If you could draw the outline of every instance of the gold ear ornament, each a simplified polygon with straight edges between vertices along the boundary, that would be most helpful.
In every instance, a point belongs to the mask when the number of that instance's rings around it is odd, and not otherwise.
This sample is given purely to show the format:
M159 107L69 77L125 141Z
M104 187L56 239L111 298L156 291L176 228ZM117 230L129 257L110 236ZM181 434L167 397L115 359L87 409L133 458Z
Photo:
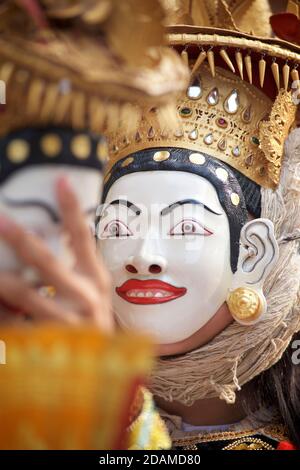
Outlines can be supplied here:
M230 312L234 319L239 323L246 325L250 325L255 323L259 320L263 313L264 309L264 302L263 295L256 290L245 287L239 287L229 292L227 299L227 304Z

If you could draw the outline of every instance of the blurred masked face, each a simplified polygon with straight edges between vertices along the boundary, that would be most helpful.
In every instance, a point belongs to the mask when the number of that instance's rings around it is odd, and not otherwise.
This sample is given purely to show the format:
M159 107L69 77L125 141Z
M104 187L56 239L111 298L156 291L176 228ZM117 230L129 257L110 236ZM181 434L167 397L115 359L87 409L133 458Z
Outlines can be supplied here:
M230 235L228 218L220 203L214 186L204 178L191 173L176 171L144 171L123 176L116 181L109 190L97 229L99 247L113 279L113 305L120 324L127 328L139 330L152 334L159 344L170 344L182 341L194 334L210 320L225 301L233 276L230 263Z
M48 166L30 166L15 173L0 186L0 213L8 216L31 232L41 237L52 252L68 265L72 265L72 257L62 227L60 212L56 198L55 188L58 178L63 175L67 175L71 185L75 192L88 221L93 221L98 200L102 190L102 176L97 170L86 168L77 168L69 166ZM22 267L19 261L5 243L0 240L0 270L18 270Z

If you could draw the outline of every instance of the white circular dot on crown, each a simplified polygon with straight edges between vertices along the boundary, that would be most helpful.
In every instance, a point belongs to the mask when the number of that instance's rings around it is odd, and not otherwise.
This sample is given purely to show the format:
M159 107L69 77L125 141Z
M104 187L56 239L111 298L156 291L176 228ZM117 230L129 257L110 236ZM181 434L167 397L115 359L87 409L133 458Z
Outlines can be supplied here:
M206 161L206 159L204 155L200 153L193 153L189 155L189 159L191 163L198 165L203 165Z
M228 176L229 176L227 171L223 168L217 168L216 171L216 175L222 182L226 182L228 180Z
M170 156L170 152L168 151L156 151L153 156L153 160L157 162L162 162L168 160Z

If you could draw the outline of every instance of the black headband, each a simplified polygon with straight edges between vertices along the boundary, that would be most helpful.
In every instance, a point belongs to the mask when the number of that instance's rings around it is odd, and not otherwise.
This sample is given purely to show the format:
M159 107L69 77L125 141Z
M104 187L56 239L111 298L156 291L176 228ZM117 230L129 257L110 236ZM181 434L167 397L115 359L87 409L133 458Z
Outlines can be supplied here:
M70 128L49 127L45 128L31 128L21 129L13 132L0 139L0 184L2 183L14 173L22 168L34 165L69 165L78 167L93 168L102 172L104 167L107 156L107 149L105 140L103 137L84 131L77 131Z

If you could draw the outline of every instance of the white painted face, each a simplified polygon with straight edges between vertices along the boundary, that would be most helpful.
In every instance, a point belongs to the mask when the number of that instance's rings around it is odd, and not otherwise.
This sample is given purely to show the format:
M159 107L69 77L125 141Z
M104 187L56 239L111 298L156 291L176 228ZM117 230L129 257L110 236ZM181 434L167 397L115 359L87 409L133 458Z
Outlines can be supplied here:
M62 229L60 214L55 191L57 181L60 176L67 175L71 186L75 192L83 210L87 216L88 220L92 223L102 189L102 178L99 171L88 168L78 168L70 166L62 166L45 165L41 166L29 166L15 173L0 186L0 212L19 223L29 231L38 235L43 239L52 252L68 265L73 262L66 238ZM20 262L6 244L0 240L0 270L18 270L22 267Z
M140 330L152 334L159 344L168 344L178 342L189 337L207 323L225 301L233 276L230 264L230 235L228 218L220 203L214 186L205 179L197 175L179 171L146 171L130 174L119 178L110 188L105 203L113 203L104 211L97 228L98 246L112 275L114 291L113 296L113 305L119 322L126 328ZM126 204L115 201L126 200Z

